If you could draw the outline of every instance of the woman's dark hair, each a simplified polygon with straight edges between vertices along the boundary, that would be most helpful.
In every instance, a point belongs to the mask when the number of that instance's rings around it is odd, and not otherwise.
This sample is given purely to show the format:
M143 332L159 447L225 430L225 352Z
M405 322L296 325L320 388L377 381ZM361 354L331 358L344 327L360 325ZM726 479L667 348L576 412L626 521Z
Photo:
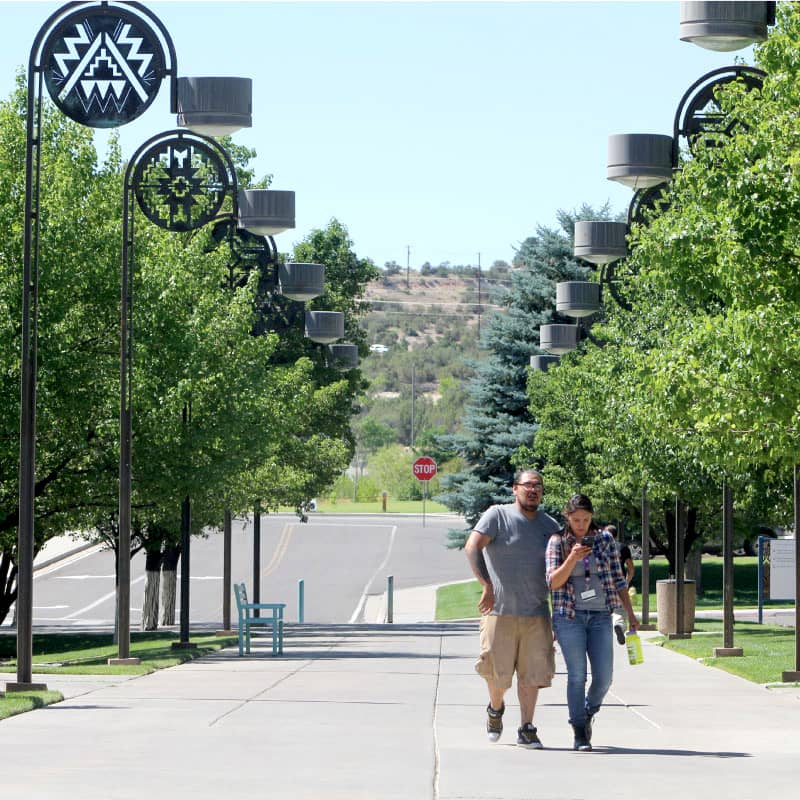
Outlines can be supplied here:
M579 510L585 511L594 514L592 502L587 495L576 493L570 497L564 510L564 514L570 514Z

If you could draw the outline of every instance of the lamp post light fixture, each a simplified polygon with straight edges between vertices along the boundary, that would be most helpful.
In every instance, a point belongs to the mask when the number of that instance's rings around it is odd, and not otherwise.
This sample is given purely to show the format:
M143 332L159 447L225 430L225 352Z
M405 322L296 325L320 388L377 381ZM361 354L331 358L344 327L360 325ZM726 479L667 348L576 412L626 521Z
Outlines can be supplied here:
M776 2L721 2L717 0L712 2L680 2L680 39L710 50L724 52L735 51L766 39L768 26L775 24Z
M578 326L571 324L561 324L557 323L541 325L539 330L540 341L539 348L549 354L556 355L562 355L572 351L577 347L578 341Z
M530 367L535 370L545 372L552 366L557 365L560 360L560 356L556 355L534 355L530 357Z
M211 137L227 136L243 128L252 127L252 80L248 78L232 77L180 77L177 82L177 123L179 127L186 127L199 134Z
M253 233L265 236L273 236L284 231L295 227L295 199L294 192L281 190L245 189L238 192L238 208L239 226Z
M344 370L356 369L359 363L358 349L356 345L348 343L328 344L328 365L332 367Z
M42 98L44 86L58 110L78 123L93 128L115 128L138 118L153 102L165 77L170 79L171 109L176 109L176 60L174 46L166 29L154 15L138 3L99 2L69 2L52 14L38 31L28 59L27 86L23 266L22 307L19 504L17 559L17 682L6 684L7 691L24 691L47 687L32 683L32 636L36 413L38 314L38 268L39 250Z
M608 137L607 178L636 190L658 185L667 181L672 177L673 161L672 153L673 141L670 136L658 134L613 134Z
M305 314L305 334L308 339L321 344L331 344L344 337L344 312L307 310Z

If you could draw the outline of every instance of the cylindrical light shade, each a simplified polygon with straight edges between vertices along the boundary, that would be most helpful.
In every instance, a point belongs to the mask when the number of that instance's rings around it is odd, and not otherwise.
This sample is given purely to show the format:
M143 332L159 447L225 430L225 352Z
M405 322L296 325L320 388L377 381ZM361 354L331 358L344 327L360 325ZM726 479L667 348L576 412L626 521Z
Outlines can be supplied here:
M672 175L672 159L673 141L671 136L659 134L615 134L608 137L607 179L619 182L636 190L660 184L670 180Z
M564 324L549 324L540 326L539 332L540 340L539 345L540 349L548 353L556 355L561 355L569 352L577 347L577 337L578 329L576 325Z
M344 336L344 316L343 312L321 311L305 311L305 333L306 337L320 344L331 344Z
M255 234L267 236L274 236L284 231L295 227L295 193L291 191L256 189L239 190L238 196L239 226Z
M621 222L601 221L576 221L574 232L574 248L573 252L575 256L595 264L603 264L612 262L627 256L627 225Z
M199 134L215 137L229 135L243 128L252 127L252 80L248 78L224 77L188 77L177 79L177 105L178 109L177 124L182 127L186 127Z
M283 295L293 300L304 302L311 300L321 295L324 291L325 269L324 265L311 263L291 262L279 265L278 275L280 290Z
M329 353L329 357L328 361L330 366L341 369L353 369L357 367L359 362L358 350L357 346L352 344L343 343L341 344L332 344L328 346Z
M598 312L601 308L600 299L600 284L592 282L570 281L556 283L556 309L559 313L576 318L587 316Z
M537 355L530 357L530 365L532 369L544 372L546 372L550 367L559 363L560 359L559 355Z
M738 50L766 39L768 25L771 15L768 2L680 2L680 39L713 51L728 52Z

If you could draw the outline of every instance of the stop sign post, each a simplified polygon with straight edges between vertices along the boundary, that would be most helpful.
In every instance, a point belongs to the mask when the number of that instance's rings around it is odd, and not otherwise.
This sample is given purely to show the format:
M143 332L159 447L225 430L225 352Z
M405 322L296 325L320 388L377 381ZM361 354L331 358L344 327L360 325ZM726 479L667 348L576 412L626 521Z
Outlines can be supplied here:
M419 480L423 482L423 528L425 525L425 506L427 495L427 488L428 482L437 474L438 468L435 460L427 456L423 456L416 459L413 464L412 470L415 477Z

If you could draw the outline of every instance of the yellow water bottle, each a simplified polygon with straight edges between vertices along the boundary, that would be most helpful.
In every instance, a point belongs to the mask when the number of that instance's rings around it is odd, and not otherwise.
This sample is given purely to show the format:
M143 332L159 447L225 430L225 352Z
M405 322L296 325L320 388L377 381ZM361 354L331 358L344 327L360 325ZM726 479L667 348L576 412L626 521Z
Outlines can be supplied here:
M641 664L643 661L643 655L640 637L634 630L628 630L625 635L626 646L629 662L632 665Z

